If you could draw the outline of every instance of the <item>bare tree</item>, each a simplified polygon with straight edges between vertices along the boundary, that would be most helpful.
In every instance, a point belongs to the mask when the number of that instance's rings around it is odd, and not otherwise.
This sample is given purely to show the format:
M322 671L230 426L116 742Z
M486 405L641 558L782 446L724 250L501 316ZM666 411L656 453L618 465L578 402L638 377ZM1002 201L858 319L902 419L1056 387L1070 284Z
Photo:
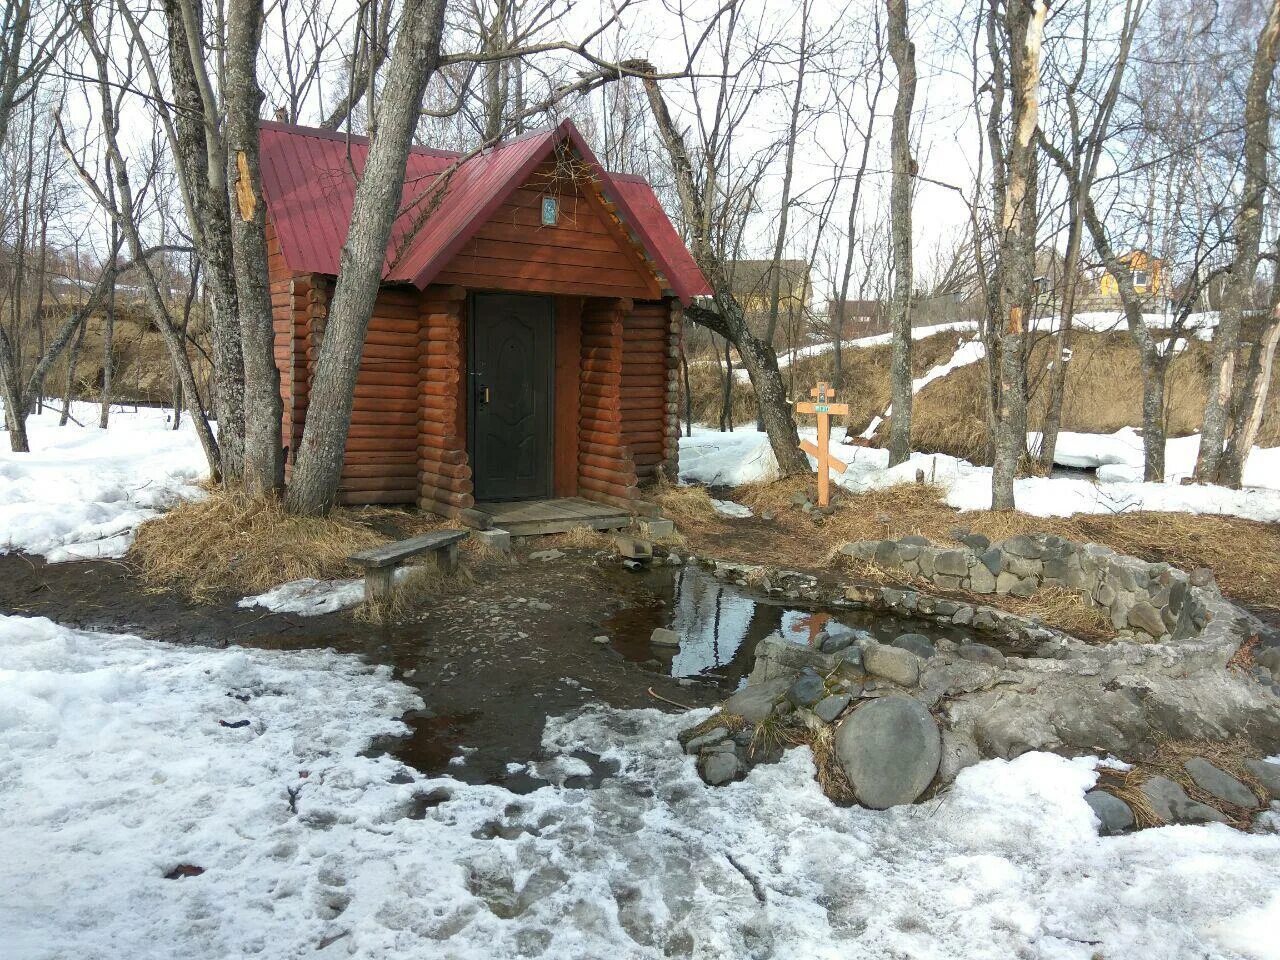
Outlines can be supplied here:
M1252 294L1260 258L1264 201L1267 192L1272 113L1270 90L1273 83L1280 46L1280 0L1270 0L1266 20L1259 32L1250 76L1244 96L1243 184L1235 217L1235 251L1225 289L1207 385L1207 397L1195 474L1197 481L1240 485L1247 450L1236 446L1230 464L1223 463L1223 445L1226 440L1242 318Z
M996 290L999 315L1004 323L1000 336L1000 385L998 423L992 479L992 510L1015 509L1014 480L1026 443L1025 364L1023 346L1027 319L1034 295L1034 256L1037 219L1035 205L1036 165L1035 132L1038 124L1040 55L1047 4L1042 0L1006 0L1002 15L999 0L991 0L987 19L994 70L1003 77L1002 62L1007 55L1010 103L1008 147L1002 150L1003 163L996 164L1000 213L1000 241ZM998 128L998 108L992 107Z
M912 181L917 169L910 150L910 129L916 86L915 46L909 38L907 0L886 0L888 19L888 48L897 72L897 94L893 113L890 144L892 174L891 195L891 224L894 284L889 313L892 341L890 368L892 413L889 440L889 461L892 466L910 459L912 398L910 304L913 286L912 241Z

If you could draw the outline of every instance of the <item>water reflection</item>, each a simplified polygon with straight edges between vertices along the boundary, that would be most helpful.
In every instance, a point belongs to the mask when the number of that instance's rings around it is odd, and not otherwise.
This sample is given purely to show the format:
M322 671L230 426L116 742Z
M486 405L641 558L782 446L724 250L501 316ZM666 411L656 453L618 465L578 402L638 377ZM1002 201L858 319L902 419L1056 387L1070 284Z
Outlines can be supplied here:
M838 623L885 643L905 632L918 632L934 640L945 637L957 640L965 639L960 631L925 622L863 611L825 611L795 608L752 594L737 585L719 580L696 564L675 569L659 568L648 575L657 598L651 604L637 604L621 611L603 624L615 649L629 659L661 667L674 677L698 677L714 681L731 690L741 686L753 667L755 646L766 637L778 633L797 644L814 645L827 624ZM651 645L650 636L656 626L672 629L681 640L678 648Z

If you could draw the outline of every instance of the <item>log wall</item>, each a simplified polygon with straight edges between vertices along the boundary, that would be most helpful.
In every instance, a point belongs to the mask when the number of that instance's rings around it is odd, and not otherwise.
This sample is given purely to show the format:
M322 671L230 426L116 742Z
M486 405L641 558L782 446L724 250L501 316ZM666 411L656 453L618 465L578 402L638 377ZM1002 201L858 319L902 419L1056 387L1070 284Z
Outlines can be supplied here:
M624 335L624 318L630 314L633 304L629 299L592 299L585 302L582 318L578 476L579 492L585 497L602 502L628 506L638 495L636 466L624 436L622 400Z
M465 422L466 346L464 319L465 292L462 288L431 285L422 295L420 303L420 329L418 345L420 411L417 442L419 487L416 501L421 508L445 516L456 517L474 505L472 479L467 453L467 434Z
M622 412L622 437L633 459L638 481L655 480L660 469L674 480L677 471L674 466L678 458L678 394L677 373L680 320L666 300L637 303L622 324L622 376L620 388L620 400Z

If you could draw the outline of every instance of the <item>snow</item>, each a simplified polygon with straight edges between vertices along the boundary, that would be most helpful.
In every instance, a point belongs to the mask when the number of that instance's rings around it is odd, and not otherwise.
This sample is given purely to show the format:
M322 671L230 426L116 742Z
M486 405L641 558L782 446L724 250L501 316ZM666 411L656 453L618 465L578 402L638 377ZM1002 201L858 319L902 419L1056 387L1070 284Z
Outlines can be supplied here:
M7 960L50 960L64 956L211 959L231 956L483 959L522 956L581 958L912 958L1265 958L1278 956L1280 836L1242 834L1219 825L1169 827L1102 839L1082 793L1095 782L1094 761L1030 753L1011 761L987 761L963 772L952 790L925 804L879 812L831 805L815 784L811 754L801 747L728 788L705 788L673 735L702 715L596 709L548 722L543 743L564 779L583 771L573 754L588 749L620 765L596 790L548 786L526 795L417 774L366 750L374 738L402 730L397 714L420 705L412 691L352 657L327 651L273 652L192 648L65 629L48 621L0 617L0 932ZM434 790L448 798L413 815L414 797ZM204 868L199 876L164 879L180 863Z
M31 453L11 453L7 434L0 435L0 552L19 550L44 556L51 562L98 557L120 557L127 551L137 526L185 497L200 496L198 484L208 472L197 437L185 422L179 431L172 430L168 410L147 408L113 410L109 430L97 429L97 405L76 402L71 413L82 425L57 426L61 404L27 420Z
M742 504L733 501L716 499L713 498L711 502L713 507L717 513L727 517L738 518L748 518L753 515L750 508Z
M1019 511L1043 517L1149 511L1229 515L1268 522L1280 522L1280 448L1254 448L1245 471L1246 489L1232 490L1221 486L1178 483L1193 467L1198 437L1178 438L1167 443L1168 478L1166 483L1142 483L1140 440L1135 462L1131 446L1132 438L1123 430L1114 435L1063 434L1062 451L1076 465L1090 466L1093 460L1103 461L1094 479L1072 476L1031 477L1015 480L1015 498ZM944 489L946 503L960 510L988 510L991 496L991 469L943 454L913 454L908 462L889 468L886 449L842 444L843 429L833 427L830 454L850 467L844 474L833 474L834 483L855 491L915 482L917 471L923 471L927 481ZM696 427L691 437L681 439L681 481L731 486L776 479L780 474L766 435L749 428L728 434ZM816 429L801 429L801 436L816 442Z
M327 614L353 606L364 600L364 583L361 579L343 580L320 580L313 578L303 578L299 580L284 583L262 594L243 598L238 602L238 606L244 608L260 607L274 613L290 613L308 616Z
M980 340L975 339L960 342L953 354L948 360L931 368L921 377L912 379L912 395L918 394L923 388L936 380L946 376L955 370L977 362L986 356L985 344ZM893 412L891 403L881 415L875 416L861 435L863 439L872 439L883 420Z

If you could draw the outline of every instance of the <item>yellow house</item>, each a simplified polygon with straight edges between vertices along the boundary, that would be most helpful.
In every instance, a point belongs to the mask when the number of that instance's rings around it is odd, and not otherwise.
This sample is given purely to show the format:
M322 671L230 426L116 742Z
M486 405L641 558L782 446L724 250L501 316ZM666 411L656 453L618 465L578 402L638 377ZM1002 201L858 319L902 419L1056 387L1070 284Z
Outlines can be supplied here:
M762 313L768 311L771 302L774 273L774 263L768 260L741 260L728 262L727 266L732 292L746 313ZM808 302L811 292L809 266L804 260L784 260L779 263L780 285L780 308L784 312L803 309Z
M1155 257L1145 250L1136 249L1117 258L1129 269L1135 292L1141 297L1155 297L1163 292L1165 261ZM1103 298L1119 300L1119 290L1115 279L1109 271L1103 270L1099 282L1099 292Z

